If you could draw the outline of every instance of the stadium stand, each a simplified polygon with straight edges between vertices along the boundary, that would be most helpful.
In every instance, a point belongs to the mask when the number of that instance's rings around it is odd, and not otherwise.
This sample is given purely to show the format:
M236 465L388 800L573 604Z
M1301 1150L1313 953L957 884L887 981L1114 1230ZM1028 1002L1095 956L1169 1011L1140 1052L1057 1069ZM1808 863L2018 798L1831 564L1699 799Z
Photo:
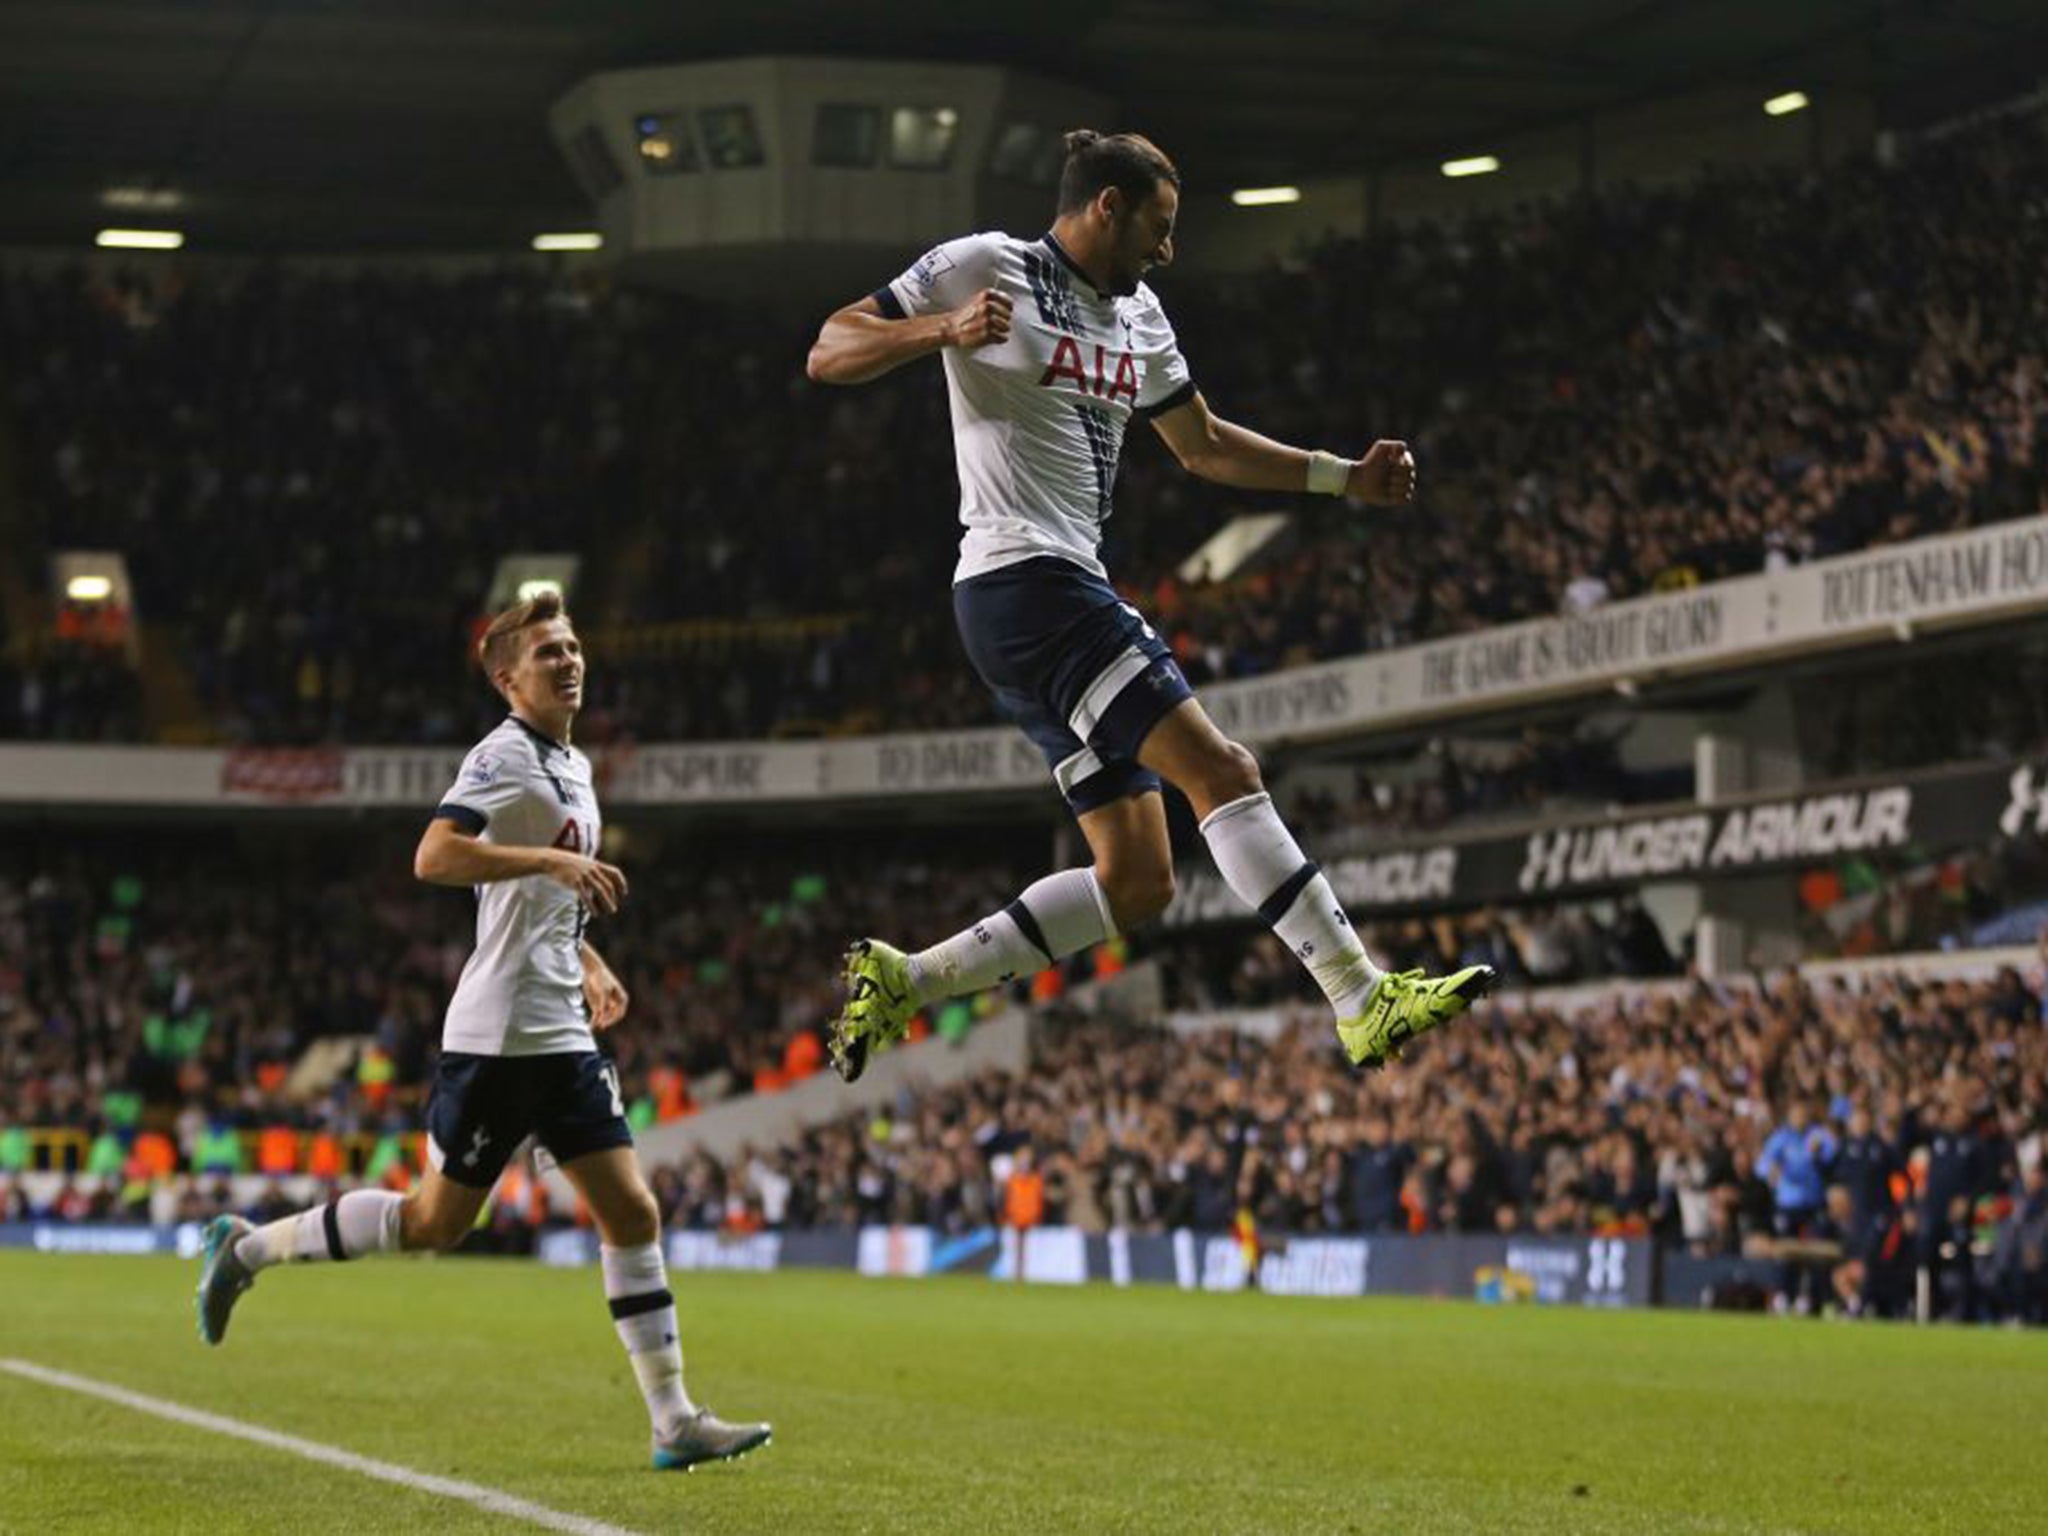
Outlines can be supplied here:
M1297 968L1266 933L1213 931L1116 944L991 998L932 1009L914 1033L957 1040L1011 1002L1039 1011L1041 1050L1028 1077L992 1075L728 1161L692 1156L656 1178L673 1224L724 1229L897 1219L946 1228L991 1214L1018 1149L1030 1145L1045 1185L1044 1222L1227 1228L1243 1209L1268 1231L1614 1231L1715 1255L1802 1233L1889 1257L1854 1305L1898 1309L1897 1278L1961 1221L1981 1226L1986 1254L2029 1214L2048 1091L2039 984L2010 971L1979 983L1884 981L1861 994L1781 976L1761 999L1695 980L1663 991L1543 993L1429 1049L1416 1068L1363 1082L1342 1067ZM119 1219L175 1188L184 1214L204 1214L234 1175L404 1181L417 1167L427 1058L442 1000L467 949L467 903L405 878L402 834L220 837L71 831L25 842L0 885L0 1161L16 1211L59 1220ZM959 911L1000 900L1027 862L927 850L878 864L847 834L807 858L760 849L748 861L676 856L636 873L636 898L600 938L635 997L635 1027L612 1038L633 1119L643 1129L680 1120L722 1097L778 1092L819 1069L840 941L873 912L935 931ZM1369 941L1393 965L1493 962L1519 987L1595 978L1674 976L1683 966L1639 905L1625 901L1379 924ZM1950 942L2000 908L2047 888L2037 838L1897 875L1864 908L1859 949L1878 953ZM1854 1219L1792 1200L1762 1161L1764 1142L1801 1105L1836 1141L1881 1140L1884 1188L1857 1186ZM1156 1023L1061 1025L1061 998L1081 981L1157 961L1170 1016L1210 1020L1210 1032L1173 1045ZM1988 1262L1950 1302L1968 1310L2025 1308L2032 1279ZM1974 1139L1968 1169L1918 1173L1918 1153L1944 1128ZM1266 1043L1221 1027L1248 1009L1294 1020ZM71 1174L32 1210L23 1174ZM505 1241L528 1242L540 1209L515 1205ZM1863 1178L1851 1165L1823 1164L1823 1180Z
M1329 1050L1322 1021L1305 1016L1268 1043L1222 1030L1190 1037L1089 1022L1055 1033L1027 1076L996 1074L810 1132L799 1145L726 1161L700 1155L655 1176L674 1225L743 1230L766 1226L917 1224L955 1233L1002 1223L1008 1185L1035 1170L1044 1194L1041 1221L1093 1230L1229 1230L1244 1212L1266 1232L1564 1232L1646 1236L1699 1255L1758 1253L1785 1239L1834 1242L1856 1270L1843 1302L1893 1315L1907 1310L1915 1265L1947 1269L1942 1293L1957 1315L2041 1315L2048 1279L2040 1245L2048 1171L2048 1066L2040 985L2009 969L1982 983L1881 980L1862 992L1784 977L1754 997L1702 984L1514 1015L1498 1009L1428 1055L1428 1069L1362 1084ZM1993 1260L1980 1267L1953 1260L1975 1243Z
M252 1138L270 1124L355 1135L416 1127L442 1007L473 939L469 902L411 880L403 836L215 838L161 831L118 839L77 833L28 840L0 871L0 1119L33 1131L120 1135L194 1115L219 1118ZM982 839L971 858L930 848L878 862L860 839L843 837L803 855L757 848L745 864L712 851L636 868L634 900L593 934L633 995L636 1027L612 1039L628 1096L642 1117L737 1091L774 1090L820 1066L818 1027L834 1008L840 947L878 913L912 930L938 932L963 912L1000 905L1033 859L991 856L1007 839ZM1401 964L1460 950L1493 953L1513 974L1554 980L1675 970L1663 940L1629 908L1611 925L1584 909L1488 914L1367 930ZM1294 1001L1297 967L1238 934L1220 943L1144 937L1071 960L1061 971L1014 987L1015 998L1054 998L1109 964L1179 946L1189 950L1174 985L1192 1006ZM338 1073L314 1090L287 1081L316 1045L345 1040ZM996 998L934 1009L922 1028L956 1036L995 1006ZM95 1111L105 1093L125 1106L114 1122ZM178 1166L198 1168L186 1136Z
M858 393L822 394L801 377L810 322L517 272L460 277L197 267L170 281L18 266L0 274L0 349L18 453L28 561L59 545L116 548L129 558L149 633L173 636L212 733L234 740L458 740L485 706L464 688L464 640L499 552L570 546L593 556L584 612L598 662L589 732L649 740L959 724L990 718L949 630L952 481L936 381L915 373ZM1177 566L1243 500L1185 479L1152 444L1130 451L1107 556L1201 682L1347 654L2042 510L2044 222L2013 217L2048 168L2039 121L2019 118L1818 176L1729 172L1679 189L1617 190L1451 226L1422 224L1322 247L1252 280L1164 279L1197 374L1222 408L1304 441L1350 442L1367 429L1409 435L1426 467L1424 502L1396 519L1309 513L1301 541L1280 563L1226 583L1184 582ZM80 640L15 647L0 726L13 736L135 740L144 718L121 665ZM221 517L245 532L229 545L202 536Z
M2048 1276L2040 1261L2048 1071L2039 970L1971 981L1879 975L1863 990L1783 974L1755 993L1699 981L1542 992L1422 1051L1411 1068L1363 1081L1341 1064L1317 1009L1284 997L1287 1022L1268 1040L1234 1032L1224 1011L1196 1034L1062 1013L1063 982L1022 988L1040 1008L1032 1069L926 1091L726 1160L695 1153L652 1174L670 1225L727 1232L898 1222L954 1231L1003 1223L1009 1185L1028 1156L1043 1199L1032 1221L1100 1230L1230 1229L1243 1218L1267 1232L1576 1232L1652 1238L1678 1252L1771 1259L1782 1242L1836 1244L1834 1260L1772 1268L1786 1298L1896 1315L1910 1308L1914 1273L1931 1266L1941 1307L1957 1316L2041 1316ZM129 875L104 910L79 904L66 881L0 888L6 1109L0 1119L0 1213L73 1221L131 1219L173 1189L181 1220L212 1213L235 1175L270 1175L272 1192L289 1176L404 1183L416 1168L427 984L462 952L424 913L370 900L391 955L298 953L284 985L264 991L252 959L270 937L250 907L201 904L183 933L120 917L190 893ZM622 942L640 1007L661 1022L617 1037L635 1121L644 1129L694 1113L693 1088L757 1061L751 1088L774 1093L819 1066L813 965L829 958L823 892L755 911L706 948L728 956L656 974ZM368 1037L322 1093L295 1101L286 1078L317 1025ZM533 1224L572 1219L522 1185L499 1215L503 1240L530 1246ZM205 963L190 938L207 932L234 953ZM702 910L672 917L669 933L705 934ZM50 1170L70 1173L32 1206L27 1188ZM698 1039L710 1055L635 1045ZM1243 988L1221 1000L1239 1006L1271 999Z
M95 1133L101 1094L122 1098L122 1133L187 1114L220 1118L252 1134L271 1123L352 1134L415 1126L443 1006L475 935L471 901L411 879L409 835L227 838L160 832L120 837L73 833L20 840L0 877L0 1124ZM635 872L635 900L595 937L633 994L637 1029L614 1040L625 1082L642 1115L712 1094L778 1083L805 1055L790 1048L832 1011L840 951L859 915L886 912L934 929L962 909L1006 899L1023 864L995 857L1001 838L983 840L976 861L865 858L856 840L804 857L761 850L754 859L684 858ZM288 1075L318 1041L349 1039L344 1074L316 1093L284 1091Z

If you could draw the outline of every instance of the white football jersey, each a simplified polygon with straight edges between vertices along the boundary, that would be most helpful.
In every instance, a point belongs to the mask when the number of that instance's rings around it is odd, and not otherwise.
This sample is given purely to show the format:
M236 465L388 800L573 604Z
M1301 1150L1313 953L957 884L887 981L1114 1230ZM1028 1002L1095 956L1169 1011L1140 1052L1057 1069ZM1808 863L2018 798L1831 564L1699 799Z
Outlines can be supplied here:
M1060 556L1105 577L1097 552L1111 500L1124 433L1131 419L1178 407L1192 397L1195 387L1159 300L1143 283L1129 298L1099 293L1050 235L1027 240L1001 233L978 233L939 245L874 296L885 314L895 318L957 309L985 288L996 288L1014 300L1012 333L1004 343L972 350L948 347L943 353L954 433L964 531L956 582L1041 554Z
M478 885L477 943L465 966L445 1016L443 1050L497 1056L521 1056L596 1050L583 994L582 935L589 914L577 896L553 880L531 876ZM594 857L603 829L588 760L580 751L552 740L516 717L510 717L472 748L435 813L494 844L518 847L557 847Z

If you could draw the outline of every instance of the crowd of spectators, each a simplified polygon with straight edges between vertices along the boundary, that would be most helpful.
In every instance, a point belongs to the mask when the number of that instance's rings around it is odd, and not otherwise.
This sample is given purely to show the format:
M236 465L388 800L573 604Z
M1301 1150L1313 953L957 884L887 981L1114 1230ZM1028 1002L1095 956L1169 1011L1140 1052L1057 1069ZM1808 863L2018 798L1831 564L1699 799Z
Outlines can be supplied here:
M11 657L0 653L0 740L133 742L144 738L145 726L141 680L127 652L93 644L55 641Z
M272 1125L357 1139L404 1133L418 1127L443 1009L475 938L469 894L423 886L410 877L406 833L394 830L321 835L48 839L19 862L0 863L0 1126L55 1128L114 1138L125 1154L141 1124L176 1113L180 1165L200 1170L206 1130L254 1134ZM590 935L632 995L631 1025L607 1037L639 1122L675 1116L730 1092L775 1090L824 1064L822 1024L838 1009L841 954L846 942L880 923L902 940L930 941L1007 902L1044 857L1028 828L1020 837L984 836L971 858L891 834L887 859L854 835L823 851L753 845L743 861L720 843L631 858L634 897ZM1362 926L1365 940L1392 966L1489 960L1517 983L1613 974L1669 974L1677 965L1640 909L1627 905L1610 921L1583 907ZM1005 1001L1047 1000L1136 958L1160 957L1176 1005L1271 1007L1303 996L1301 967L1250 921L1197 936L1155 930L1084 953L1001 994L934 1005L914 1029L957 1039ZM294 1066L322 1039L359 1041L317 1093L289 1085Z
M954 724L990 718L951 633L945 593L954 540L951 447L936 375L917 368L857 392L811 386L800 363L815 320L512 272L460 276L269 267L113 278L16 265L0 273L0 394L17 445L26 558L62 543L125 552L151 643L176 643L212 728L233 739L461 739L486 705L464 687L465 642L500 552L564 548L582 553L597 722L643 739ZM1219 409L1293 441L1348 447L1372 432L1411 438L1426 469L1423 501L1399 515L1305 506L1293 552L1237 581L1185 583L1178 565L1245 498L1185 478L1155 443L1133 441L1105 554L1201 682L1424 638L2042 510L2048 141L2030 118L1810 174L1726 172L1677 189L1619 189L1462 222L1389 228L1238 280L1160 276L1195 373ZM20 660L0 724L17 733L104 735L106 719L26 705L59 692L39 661ZM651 626L710 618L735 624L664 649L627 642Z
M1232 1229L1246 1216L1265 1233L1518 1232L1647 1236L1701 1255L1807 1255L1827 1287L1812 1300L1893 1315L1909 1310L1916 1270L1932 1270L1939 1307L1955 1316L2007 1315L2048 1322L2048 1043L2039 984L2008 970L1984 981L1881 979L1864 992L1781 977L1756 995L1697 983L1556 1012L1493 1009L1421 1048L1397 1071L1363 1079L1343 1064L1323 1019L1307 1015L1268 1043L1222 1030L1193 1036L1092 1021L1047 1032L1028 1075L993 1073L809 1132L794 1145L720 1161L702 1153L654 1175L670 1222L725 1230L911 1222L951 1233L1005 1223L1016 1181L1028 1181L1038 1220L1096 1230Z
M443 1010L475 938L470 893L422 886L410 877L410 836L400 831L275 837L256 830L225 839L170 835L32 840L20 860L0 860L0 1127L64 1128L129 1144L140 1125L177 1113L180 1163L198 1170L202 1130L254 1132L272 1124L354 1138L416 1129ZM1024 878L1025 860L1005 862L1006 838L986 837L973 860L918 857L914 842L886 861L867 856L856 841L822 854L756 850L744 864L719 847L631 860L634 898L590 934L632 995L632 1023L608 1039L638 1117L673 1116L714 1095L777 1085L822 1063L819 1022L836 1012L841 951L880 917L935 936L1009 899ZM369 1042L316 1097L286 1090L292 1069L315 1043L333 1037ZM943 1021L953 1031L971 1025L971 1015Z
M24 613L11 613L5 601L0 601L0 740L136 741L144 737L145 723L141 681L136 667L137 653L127 612L115 603L80 603L60 601L46 632L39 633ZM6 520L0 517L0 550L6 546Z
M1431 738L1417 751L1359 765L1344 783L1340 774L1306 778L1286 795L1287 811L1297 827L1325 852L1481 820L1520 820L1570 807L1601 807L1692 798L1694 774L1690 761L1668 768L1632 769L1624 766L1621 749L1631 727L1626 721L1618 729L1583 720L1569 728L1527 726L1511 738Z
M2040 1305L2048 1056L2038 978L1877 983L1864 993L1782 977L1758 995L1682 980L1612 988L1595 1001L1486 1012L1387 1074L1362 1078L1345 1067L1298 967L1270 935L1253 926L1098 951L1015 989L1040 1005L1034 1068L925 1094L723 1165L699 1156L655 1176L667 1215L678 1225L736 1228L897 1219L952 1229L996 1219L1018 1168L1042 1181L1044 1220L1090 1227L1229 1227L1243 1213L1267 1231L1430 1230L1641 1233L1702 1253L1742 1253L1768 1241L1808 1244L1803 1298L1892 1312L1922 1264L1945 1274L1944 1304L1969 1314ZM403 1184L415 1174L429 1051L470 938L470 902L409 881L397 832L335 839L68 838L0 875L0 1182L18 1210L33 1130L70 1130L88 1150L55 1215L112 1216L162 1174L309 1173ZM803 857L650 856L624 912L592 933L634 995L631 1024L609 1036L636 1126L680 1117L724 1092L774 1092L820 1068L842 942L877 912L907 933L937 933L1005 899L1037 852L986 844L971 863L938 850L875 861L855 845ZM1588 976L1676 977L1683 965L1640 905L1481 913L1367 928L1366 940L1386 965L1492 962L1520 984ZM1252 1009L1274 1038L1062 1021L1067 987L1156 956L1172 1010ZM365 1040L310 1094L291 1075L326 1037ZM1001 999L930 1009L917 1030L957 1039ZM363 845L383 838L391 855L364 872Z
M1686 961L1640 902L1627 895L1616 901L1552 903L1525 907L1491 907L1412 918L1357 922L1358 932L1379 964L1393 970L1420 968L1437 974L1475 964L1491 965L1510 987L1547 986L1606 978L1657 978L1680 974ZM1210 931L1162 932L1139 946L1141 955L1162 960L1167 1003L1178 1010L1266 1009L1308 1004L1319 995L1298 960L1271 933L1248 927L1235 934Z
M1925 768L1968 759L2023 761L2048 755L2048 629L2036 624L1984 644L1920 654L1888 655L1873 664L1825 670L1789 682L1799 753L1810 777L1820 779Z

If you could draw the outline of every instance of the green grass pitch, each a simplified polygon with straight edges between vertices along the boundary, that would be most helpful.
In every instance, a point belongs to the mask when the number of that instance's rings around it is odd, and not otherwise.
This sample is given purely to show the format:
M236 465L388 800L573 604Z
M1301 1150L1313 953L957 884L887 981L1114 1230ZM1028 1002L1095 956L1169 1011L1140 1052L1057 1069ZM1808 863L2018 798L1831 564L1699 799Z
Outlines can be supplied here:
M1387 1299L1356 1302L1001 1285L984 1280L882 1281L819 1273L674 1276L693 1392L728 1416L772 1418L776 1443L743 1462L682 1476L645 1470L645 1421L593 1270L552 1270L508 1260L376 1261L273 1272L243 1301L226 1345L209 1351L192 1331L192 1263L0 1253L0 1357L16 1357L644 1532L832 1532L2010 1531L2048 1529L2040 1449L2048 1412L2048 1335L1657 1313L1595 1313ZM0 1531L367 1532L512 1528L478 1510L0 1372Z

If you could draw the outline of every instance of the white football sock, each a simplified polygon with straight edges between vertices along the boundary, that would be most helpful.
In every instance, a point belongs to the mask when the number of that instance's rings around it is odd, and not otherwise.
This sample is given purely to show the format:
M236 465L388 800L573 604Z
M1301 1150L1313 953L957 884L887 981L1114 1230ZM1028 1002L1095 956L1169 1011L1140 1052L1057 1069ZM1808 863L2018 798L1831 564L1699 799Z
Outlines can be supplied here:
M1341 1018L1358 1013L1383 974L1370 958L1317 864L1307 859L1265 792L1226 803L1203 820L1199 827L1222 877L1237 896L1255 909L1304 964Z
M665 1438L698 1410L685 1391L676 1310L668 1285L659 1241L631 1248L600 1247L605 1288L616 1330L640 1385L656 1437Z
M400 1214L404 1196L384 1191L365 1190L346 1193L335 1200L264 1225L243 1236L236 1245L237 1258L254 1271L285 1262L339 1261L377 1253L394 1253L400 1251Z
M1077 868L1044 877L1027 888L1013 903L949 938L908 958L911 981L919 1003L981 991L998 983L1041 971L1062 958L1113 937L1116 931L1108 903L1092 868Z

